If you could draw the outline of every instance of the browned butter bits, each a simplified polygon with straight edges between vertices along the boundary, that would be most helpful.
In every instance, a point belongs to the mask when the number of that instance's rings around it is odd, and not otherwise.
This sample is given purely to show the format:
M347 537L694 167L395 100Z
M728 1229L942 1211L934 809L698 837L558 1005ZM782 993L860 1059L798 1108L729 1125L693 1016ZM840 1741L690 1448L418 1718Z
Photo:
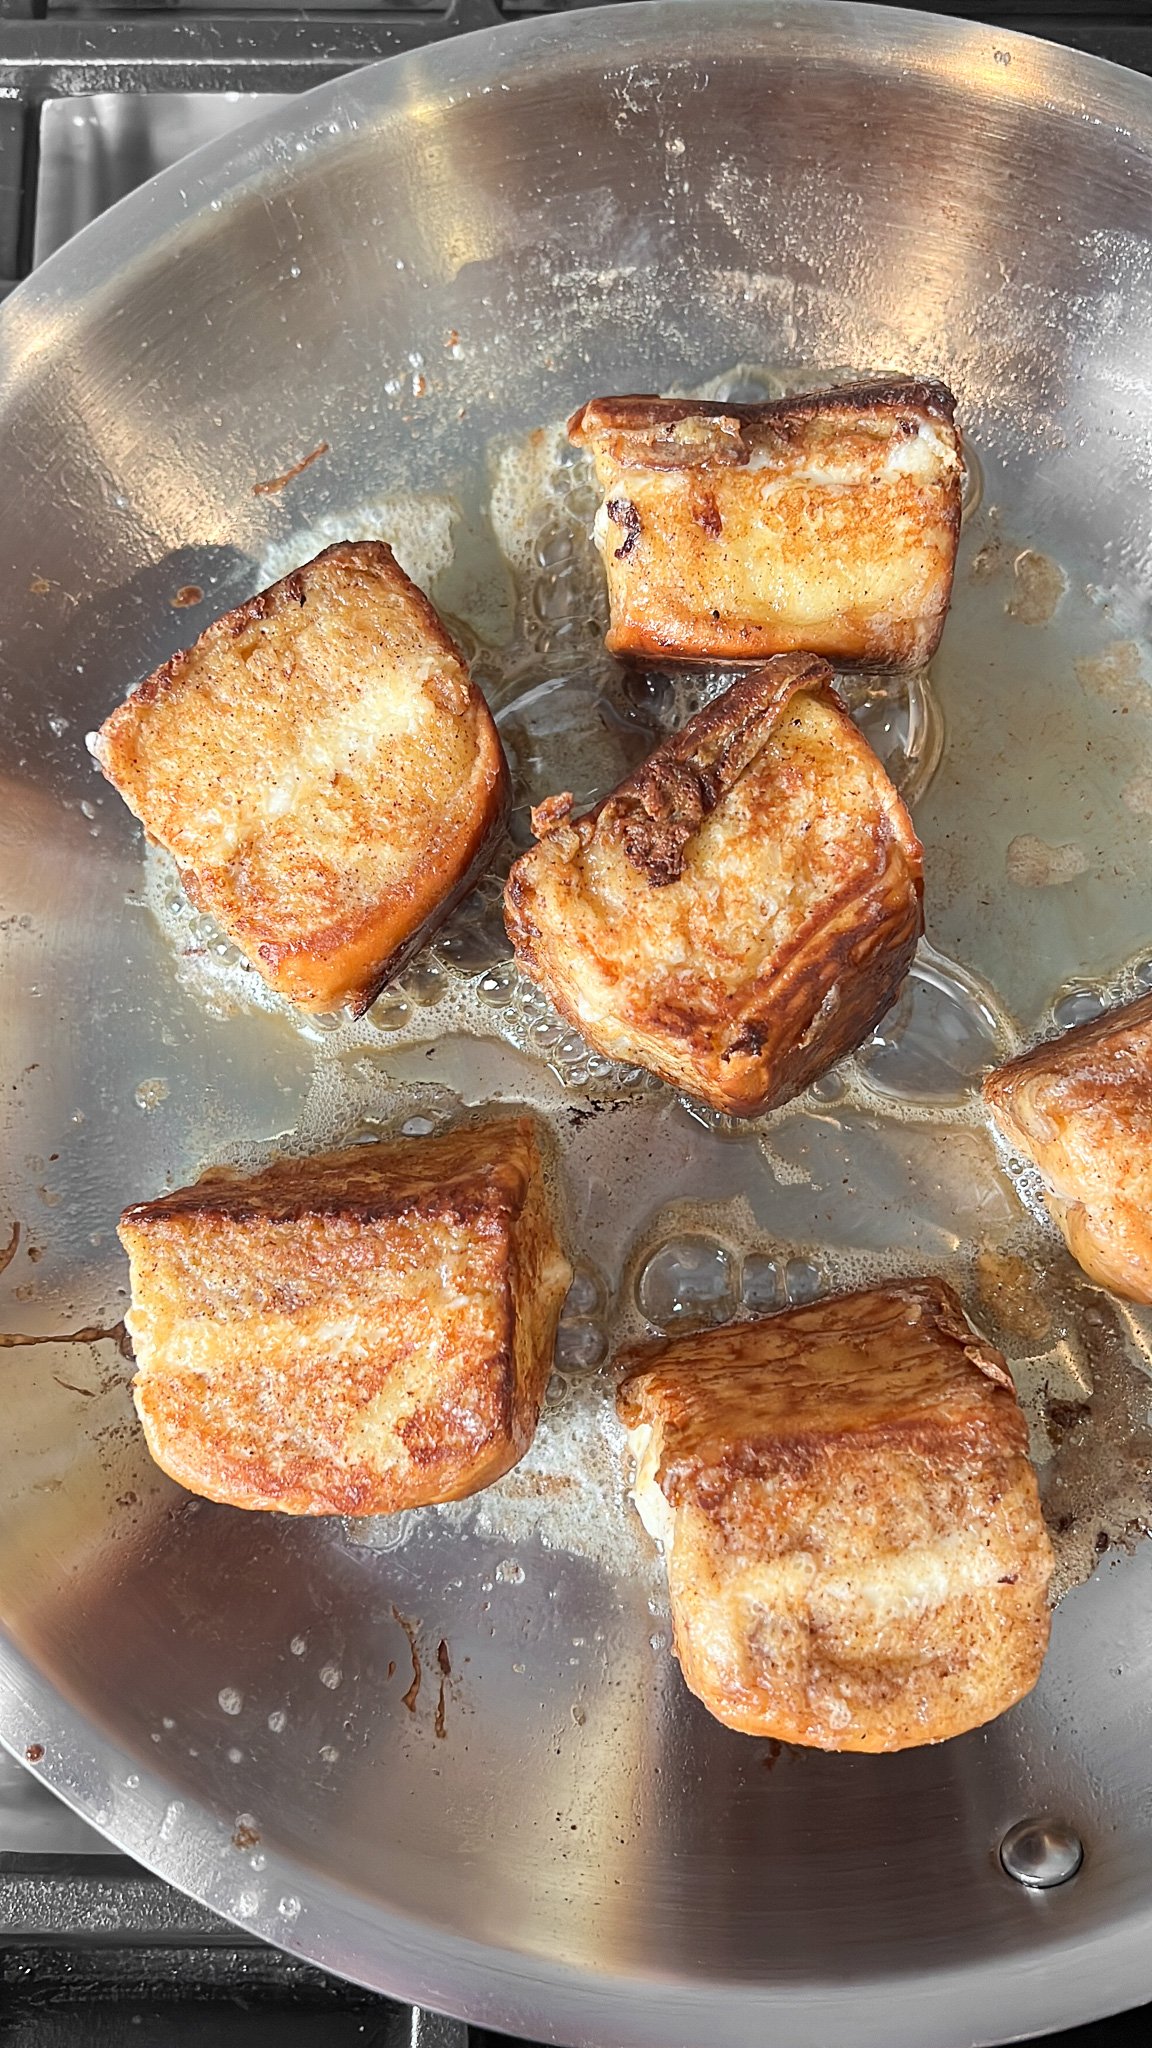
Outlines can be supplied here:
M506 920L519 963L595 1048L609 1058L637 1063L723 1112L752 1116L793 1096L864 1039L889 1007L908 969L922 926L922 851L905 807L881 764L836 697L826 661L799 654L779 657L738 681L667 740L601 804L580 818L569 817L570 798L553 798L533 814L540 842L513 864L506 891Z
M98 762L155 842L174 855L190 900L215 918L270 986L308 1010L362 1012L477 878L500 839L508 804L507 767L491 715L437 614L381 541L342 542L211 624L194 644L144 680L107 720L91 744Z
M1152 998L1151 994L1107 1012L1009 1062L986 1078L982 1093L1004 1138L1034 1163L1042 1175L1046 1203L1076 1260L1092 1279L1130 1300L1152 1304Z
M136 1354L135 1402L152 1456L169 1475L194 1493L240 1507L303 1515L373 1515L460 1498L491 1484L520 1460L532 1440L551 1366L557 1319L572 1273L554 1229L534 1120L516 1116L473 1124L449 1133L277 1162L253 1175L215 1168L191 1186L126 1210L119 1231L131 1264L132 1306L127 1319Z
M1039 1674L1050 1631L1047 1592L1053 1561L1028 1452L1026 1428L1004 1360L970 1328L953 1293L940 1281L926 1278L827 1299L747 1324L683 1336L628 1352L617 1404L637 1460L633 1498L646 1527L665 1551L677 1654L687 1685L721 1722L746 1733L829 1750L889 1751L943 1740L991 1720L1029 1692Z
M607 576L610 617L608 649L626 658L759 659L784 651L812 650L842 665L914 669L928 660L939 642L951 594L960 525L963 460L951 391L935 381L893 377L756 404L636 396L591 399L568 423L571 439L591 451L603 496L594 529Z

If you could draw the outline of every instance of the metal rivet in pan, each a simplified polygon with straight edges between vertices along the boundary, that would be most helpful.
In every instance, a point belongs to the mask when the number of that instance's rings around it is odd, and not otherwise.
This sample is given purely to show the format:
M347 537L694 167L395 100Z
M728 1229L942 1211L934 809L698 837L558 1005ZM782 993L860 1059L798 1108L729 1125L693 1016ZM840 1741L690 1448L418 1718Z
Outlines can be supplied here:
M1040 1889L1054 1888L1072 1879L1080 1869L1084 1855L1083 1844L1074 1830L1060 1821L1030 1817L1014 1825L1002 1839L999 1853L1002 1867L1009 1876L1026 1887Z

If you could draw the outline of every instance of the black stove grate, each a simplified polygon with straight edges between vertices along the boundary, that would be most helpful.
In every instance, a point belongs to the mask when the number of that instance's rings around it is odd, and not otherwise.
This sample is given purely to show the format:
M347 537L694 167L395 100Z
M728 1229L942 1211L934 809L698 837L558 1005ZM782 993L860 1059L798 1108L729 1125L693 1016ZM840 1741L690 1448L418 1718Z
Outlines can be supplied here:
M307 11L269 0L0 0L0 297L93 213L249 109L220 96L292 94L385 56L517 16L562 10L563 0L309 0ZM116 1856L0 1753L0 2048L345 2048L502 2048L502 2038L358 1989L240 1935L121 1856ZM1106 6L1022 0L943 0L942 11L1049 37L1152 74L1152 0ZM1145 2048L1152 2007L1051 2038L1047 2048Z

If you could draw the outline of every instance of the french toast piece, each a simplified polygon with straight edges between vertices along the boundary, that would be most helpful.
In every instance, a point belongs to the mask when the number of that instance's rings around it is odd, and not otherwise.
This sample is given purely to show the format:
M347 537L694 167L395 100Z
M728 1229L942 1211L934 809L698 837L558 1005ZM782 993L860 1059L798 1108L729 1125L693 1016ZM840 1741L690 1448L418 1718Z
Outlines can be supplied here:
M126 1320L136 1351L135 1401L152 1457L191 1492L240 1507L301 1515L371 1515L460 1498L491 1484L521 1459L532 1439L551 1366L557 1320L572 1275L554 1229L534 1124L525 1116L476 1124L450 1133L278 1162L255 1175L213 1169L194 1185L126 1210L119 1231L131 1264L132 1306Z
M1152 1304L1152 999L1152 994L1114 1009L1018 1057L986 1077L982 1094L1004 1139L1034 1162L1043 1177L1045 1201L1073 1256L1093 1281L1133 1301Z
M753 405L634 396L593 398L568 422L570 439L591 451L604 499L594 528L607 574L610 616L607 647L623 658L750 660L799 649L823 654L840 665L914 669L928 660L939 642L951 594L961 514L962 456L951 391L933 380L890 378Z
M176 857L189 898L216 919L270 986L308 1010L362 1012L477 878L499 840L508 808L508 773L493 719L439 617L381 541L341 542L208 627L195 644L142 681L91 742L97 761L154 840Z
M616 1402L637 1459L634 1500L647 1529L665 1549L677 1653L687 1685L721 1722L746 1733L829 1750L888 1751L942 1740L989 1721L1027 1693L1039 1675L1050 1629L1046 1595L1053 1562L1027 1449L1027 1429L1001 1356L973 1333L949 1288L927 1278L824 1300L753 1322L680 1337L629 1352Z
M610 1058L640 1064L722 1112L750 1116L788 1100L864 1039L887 1010L907 971L922 927L922 851L905 807L876 756L837 700L826 661L789 654L742 678L667 740L605 800L578 820L567 817L568 798L551 798L532 815L541 841L513 863L505 893L506 924L521 966L594 1047Z

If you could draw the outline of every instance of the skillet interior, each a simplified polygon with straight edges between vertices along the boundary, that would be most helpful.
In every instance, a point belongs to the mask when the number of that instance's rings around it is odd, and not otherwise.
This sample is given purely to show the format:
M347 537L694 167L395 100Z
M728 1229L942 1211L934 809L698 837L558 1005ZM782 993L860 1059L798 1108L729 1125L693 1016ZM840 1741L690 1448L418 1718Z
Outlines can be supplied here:
M4 614L0 682L5 1204L22 1237L3 1277L5 1328L40 1337L118 1322L125 1276L112 1231L120 1206L242 1143L292 1131L312 1106L317 1045L265 1014L209 1017L141 904L140 841L87 762L84 732L200 620L170 600L193 583L219 608L257 588L270 549L391 491L481 492L478 452L602 390L692 385L737 362L920 368L951 378L986 474L964 561L1003 535L1000 583L966 582L937 675L949 749L917 816L929 848L930 934L1030 1032L1069 979L1104 982L1149 940L1147 819L1117 799L1139 770L1149 540L1152 88L1090 60L991 31L827 0L775 5L603 9L429 49L318 92L116 208L19 291L1 315ZM224 1913L346 1974L504 2027L594 2043L824 2042L991 2040L1120 2007L1152 1989L1152 1821L1146 1777L1152 1552L1117 1552L1061 1606L1042 1687L1016 1714L945 1749L880 1760L782 1756L719 1730L685 1698L646 1596L592 1539L577 1553L430 1521L397 1550L188 1502L151 1472L130 1418L124 1360L112 1341L10 1348L0 1490L0 1734L18 1752L43 1744L42 1774L127 1849ZM901 1147L827 1235L941 1256L970 1166L931 1125L912 1207ZM677 1173L717 1205L738 1186L737 1149L681 1119L626 1177L611 1147L585 1153L601 1217L651 1215ZM1020 1815L1049 1809L1083 1830L1089 1860L1066 1892L1029 1897L1000 1875L994 1845ZM1102 1422L1130 1444L1146 1418L1137 1318L1088 1342ZM1087 865L1065 888L1007 888L1003 843L1018 833L1087 847ZM1020 548L1058 562L1069 586L1050 628L1004 619ZM425 1662L447 1640L454 1672L441 1740L431 1680L406 1710L407 1632L412 1621ZM453 608L481 614L503 575L478 542ZM474 1050L441 1077L514 1093L524 1075ZM1095 694L1073 672L1122 644L1138 654ZM252 492L323 441L329 452L280 494ZM169 1091L149 1113L136 1091L162 1078Z

